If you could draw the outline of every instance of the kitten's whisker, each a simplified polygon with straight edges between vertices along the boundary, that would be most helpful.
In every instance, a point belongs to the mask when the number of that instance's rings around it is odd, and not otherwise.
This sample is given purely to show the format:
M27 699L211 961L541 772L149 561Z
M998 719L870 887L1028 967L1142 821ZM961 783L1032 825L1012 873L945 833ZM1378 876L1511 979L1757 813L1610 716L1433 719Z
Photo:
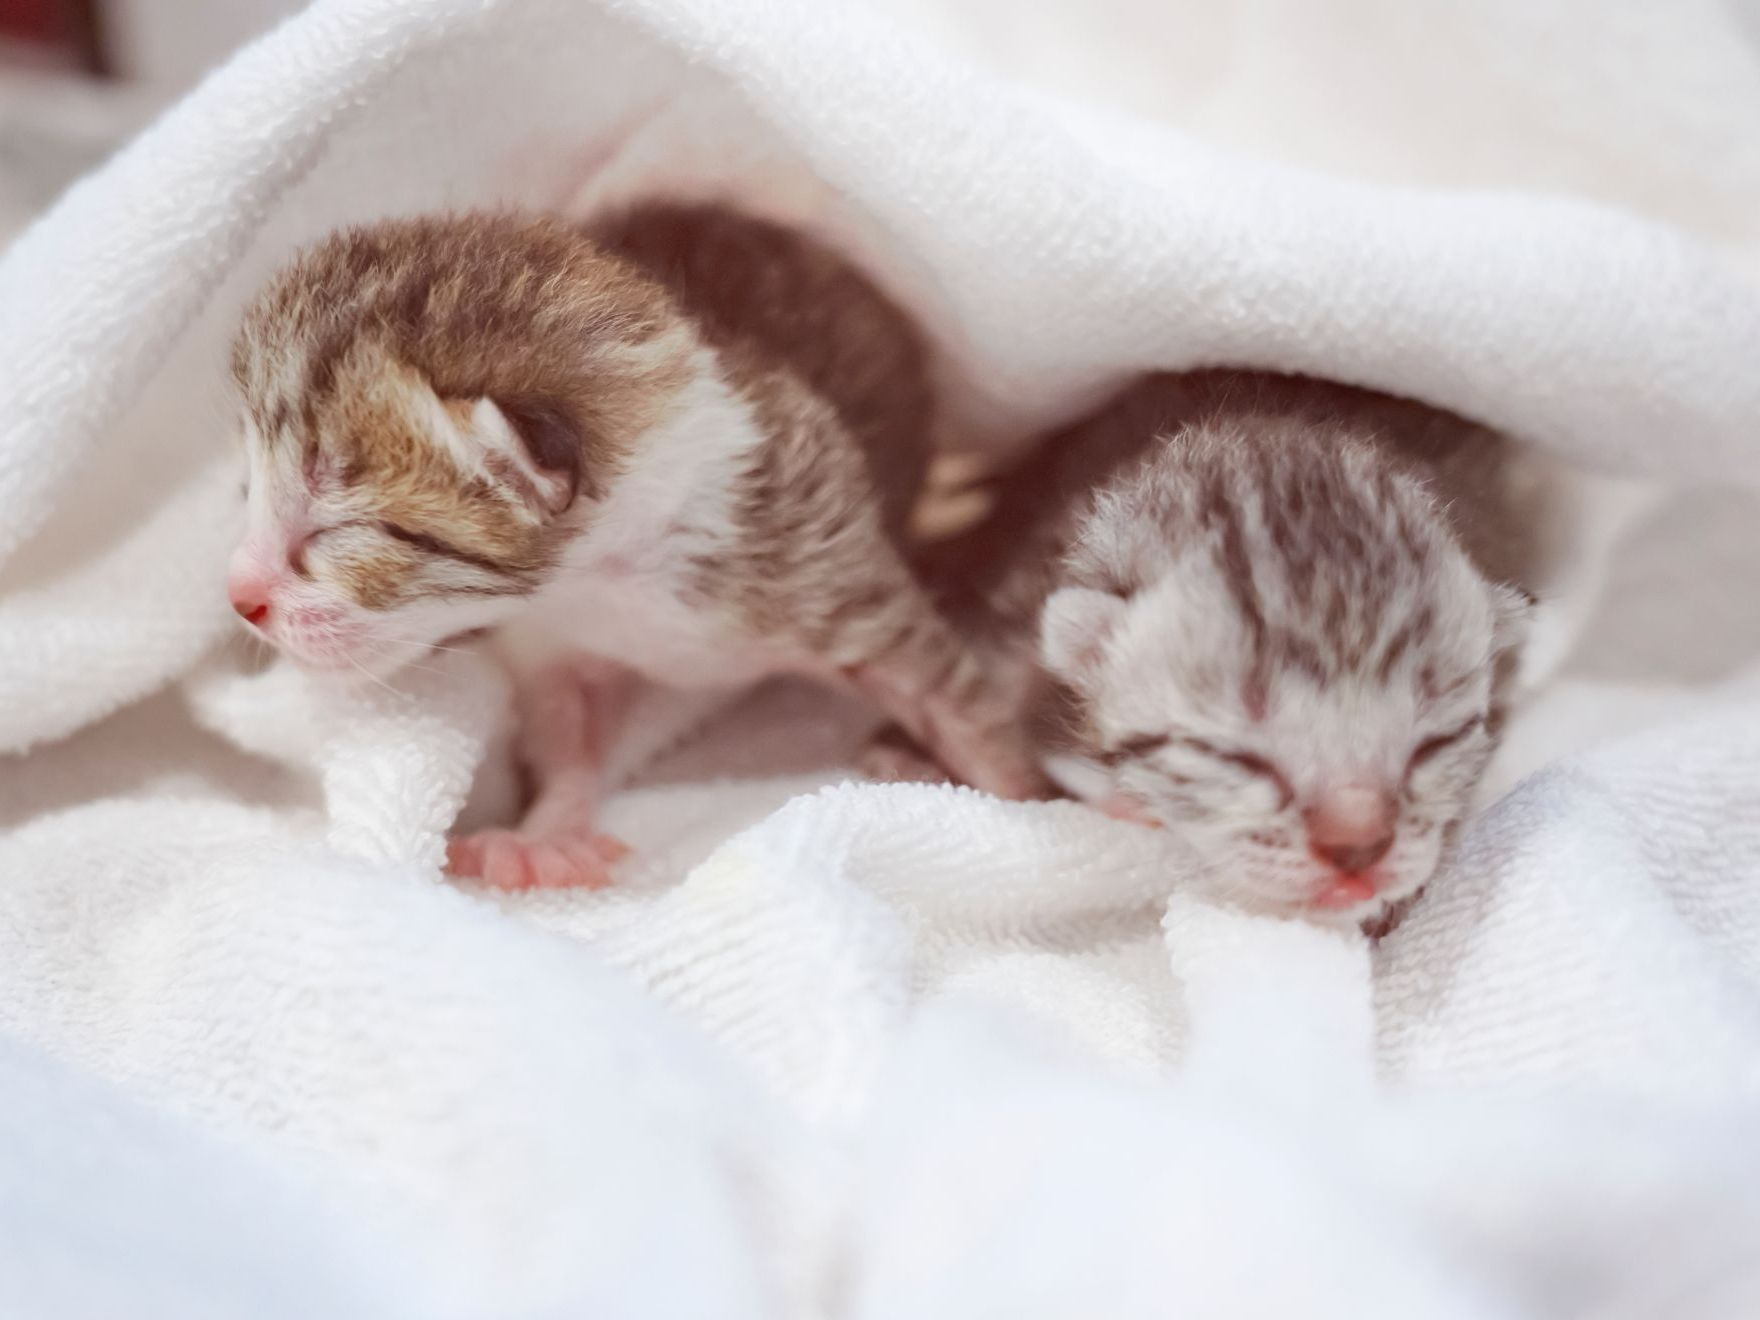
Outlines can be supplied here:
M400 690L394 687L387 681L374 674L352 656L346 656L352 666L372 681L395 695L404 695Z
M408 636L401 636L380 633L376 634L392 644L419 646L426 651L454 653L465 653L474 652L477 648L451 646L426 642L419 638Z
M440 674L445 671L433 666L426 666L412 663L408 663L400 667L399 672L418 672L426 674Z

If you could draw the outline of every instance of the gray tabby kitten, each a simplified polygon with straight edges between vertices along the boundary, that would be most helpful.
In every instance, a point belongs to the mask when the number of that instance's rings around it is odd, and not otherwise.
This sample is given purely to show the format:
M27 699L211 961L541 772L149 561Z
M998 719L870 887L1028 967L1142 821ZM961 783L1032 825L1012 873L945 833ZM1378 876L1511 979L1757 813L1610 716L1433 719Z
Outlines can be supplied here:
M974 532L938 549L931 566L1009 680L1058 779L1108 812L1168 828L1192 851L1209 891L1255 909L1367 922L1415 892L1437 870L1495 745L1503 696L1533 598L1518 586L1530 500L1507 441L1490 431L1420 404L1318 381L1237 371L1155 376L1044 447L1036 459L999 481L996 511Z

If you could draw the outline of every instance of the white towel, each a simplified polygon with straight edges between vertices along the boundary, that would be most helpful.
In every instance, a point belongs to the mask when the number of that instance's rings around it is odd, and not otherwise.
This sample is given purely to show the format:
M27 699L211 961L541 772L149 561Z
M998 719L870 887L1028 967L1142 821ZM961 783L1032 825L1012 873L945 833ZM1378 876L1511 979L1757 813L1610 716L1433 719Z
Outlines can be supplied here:
M865 260L932 328L962 415L995 441L1076 413L1136 369L1227 361L1326 374L1424 397L1503 425L1572 464L1643 478L1760 477L1760 292L1681 232L1578 201L1393 187L1256 162L1065 94L1082 82L1084 46L1021 19L1039 88L1002 79L952 48L1013 20L982 0L946 12L939 47L870 9L815 0L331 0L251 46L43 219L0 264L0 737L0 999L0 1315L488 1316L1575 1315L1618 1304L1673 1315L1753 1314L1760 1207L1760 710L1747 683L1691 699L1698 714L1562 757L1635 713L1621 689L1580 687L1537 709L1510 749L1529 776L1476 821L1457 865L1382 946L1193 903L1151 836L1068 805L1004 805L964 791L837 783L858 711L788 686L764 690L610 803L608 824L639 848L618 890L493 901L439 879L440 844L505 709L500 678L470 655L343 701L281 671L238 673L218 576L237 508L222 347L241 300L295 243L351 218L499 201L580 211L646 188L722 195L815 228ZM1672 171L1629 64L1647 51L1678 79L1713 76L1733 117L1760 98L1734 17L1705 5L1664 24L1641 5L1612 7L1550 0L1474 30L1526 38L1485 91L1607 91L1599 126L1639 124L1630 184ZM1169 71L1220 78L1246 104L1304 36L1303 8L1241 0L1227 40L1187 5L1194 47L1166 52ZM1341 77L1335 166L1428 182L1360 82ZM1389 5L1333 0L1339 15L1378 20L1335 49L1410 80L1428 46ZM1573 589L1594 583L1611 505L1585 499ZM1760 199L1760 167L1734 153L1705 197ZM1710 106L1663 143L1722 144ZM1232 82L1199 56L1237 55Z

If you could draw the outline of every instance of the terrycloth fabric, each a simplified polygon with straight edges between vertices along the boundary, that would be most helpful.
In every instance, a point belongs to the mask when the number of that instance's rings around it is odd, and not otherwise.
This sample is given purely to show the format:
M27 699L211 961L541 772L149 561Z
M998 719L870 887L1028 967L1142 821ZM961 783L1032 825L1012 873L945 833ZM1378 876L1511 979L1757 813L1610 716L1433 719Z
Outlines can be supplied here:
M730 194L846 243L912 305L935 334L971 433L996 443L1072 413L1140 367L1227 361L1302 369L1427 397L1507 426L1563 459L1630 476L1750 480L1760 475L1760 300L1713 252L1678 233L1601 209L1516 194L1403 191L1261 164L986 72L867 11L819 0L378 0L320 4L245 53L72 194L0 263L0 1316L1746 1316L1760 1307L1760 707L1750 681L1687 697L1692 716L1564 758L1596 731L1659 715L1620 688L1579 686L1537 706L1514 736L1511 766L1540 766L1475 822L1458 863L1392 937L1370 950L1359 938L1242 917L1179 895L1155 838L1071 806L997 804L969 792L837 784L857 713L810 692L769 688L652 768L609 807L608 825L638 847L624 884L608 894L493 900L442 882L442 832L462 804L506 704L500 678L474 656L443 655L395 691L312 692L297 676L213 656L229 622L217 579L237 503L227 453L223 339L242 299L293 243L350 218L491 200L582 210L650 187ZM1680 6L1673 27L1635 3L1510 8L1521 55L1486 67L1524 87L1650 86L1629 71L1638 51L1715 82L1721 96L1663 145L1725 142L1710 120L1760 102L1760 77L1731 10ZM1604 121L1640 136L1631 169L1697 177L1726 162L1701 215L1670 215L1739 248L1733 199L1760 202L1760 171L1732 149L1693 173L1690 153L1654 162L1665 123L1609 91ZM1234 104L1263 93L1303 29L1280 5L1241 3ZM1400 71L1466 20L1415 32L1391 7L1337 0L1337 14L1381 19L1342 45ZM1059 92L1093 48L1040 33L1018 63ZM1373 150L1399 127L1364 112L1359 66L1344 88L1348 134L1328 145ZM1026 42L1037 30L974 0L956 12L973 26ZM1593 584L1598 556L1560 570L1567 588ZM1605 534L1588 498L1575 535Z

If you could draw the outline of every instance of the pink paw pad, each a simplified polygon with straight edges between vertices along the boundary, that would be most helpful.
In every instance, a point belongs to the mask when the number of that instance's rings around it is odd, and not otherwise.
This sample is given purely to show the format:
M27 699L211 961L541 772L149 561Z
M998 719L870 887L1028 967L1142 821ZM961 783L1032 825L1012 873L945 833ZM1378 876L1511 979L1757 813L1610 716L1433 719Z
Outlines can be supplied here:
M456 877L477 880L487 887L507 891L576 888L600 889L612 884L611 865L629 854L629 846L610 835L565 835L532 837L508 830L489 830L455 839L449 846L447 871Z
M1124 821L1156 829L1162 829L1161 823L1150 814L1146 805L1139 799L1124 793L1115 793L1094 804L1101 813L1117 820Z

